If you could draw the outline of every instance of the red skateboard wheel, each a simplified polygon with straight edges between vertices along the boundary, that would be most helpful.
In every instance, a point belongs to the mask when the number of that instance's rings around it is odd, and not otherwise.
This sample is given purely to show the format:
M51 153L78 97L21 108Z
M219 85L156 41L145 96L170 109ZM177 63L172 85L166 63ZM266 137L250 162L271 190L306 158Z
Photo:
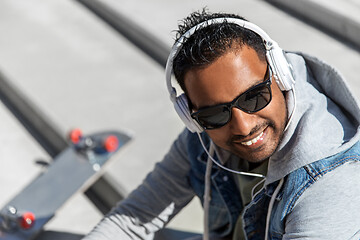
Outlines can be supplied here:
M33 213L29 212L25 212L20 218L20 226L24 229L28 229L32 227L34 225L35 221L35 215Z
M80 129L76 128L77 129L73 129L70 133L69 136L72 143L76 144L79 143L79 142L82 137L82 131Z
M104 147L107 152L113 152L118 148L119 142L117 137L113 135L111 135L107 137L104 142Z

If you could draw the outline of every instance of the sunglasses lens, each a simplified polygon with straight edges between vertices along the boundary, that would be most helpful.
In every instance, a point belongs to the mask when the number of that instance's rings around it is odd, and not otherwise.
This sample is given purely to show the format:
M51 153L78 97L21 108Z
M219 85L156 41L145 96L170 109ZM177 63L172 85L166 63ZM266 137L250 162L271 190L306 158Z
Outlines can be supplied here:
M234 105L244 111L248 113L253 113L259 111L267 106L270 102L272 97L271 94L271 90L269 84L265 82L266 85L260 85L250 90L239 96ZM230 121L231 115L231 109L230 105L219 105L217 106L211 107L203 109L193 114L193 117L198 121L200 125L206 129L213 129L218 128L223 126Z
M237 106L244 111L249 113L253 113L259 111L265 107L270 103L271 99L271 92L269 87L267 86L259 86L247 92L239 97L235 104Z
M229 110L227 107L223 106L217 106L206 109L205 109L199 112L198 113L196 118L203 128L207 129L211 129L220 127L226 124L229 120L231 115Z

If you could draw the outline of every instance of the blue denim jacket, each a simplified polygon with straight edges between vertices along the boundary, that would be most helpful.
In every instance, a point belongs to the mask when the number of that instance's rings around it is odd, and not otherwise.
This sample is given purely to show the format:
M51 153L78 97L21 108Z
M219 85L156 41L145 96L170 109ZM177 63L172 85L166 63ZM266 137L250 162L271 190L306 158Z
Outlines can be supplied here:
M338 167L349 162L360 161L360 144L358 141L354 146L347 150L330 157L316 161L290 173L285 178L283 186L276 199L271 215L269 230L269 239L281 239L284 233L285 221L287 216L292 210L299 197L313 184L326 174L334 170ZM209 213L210 218L209 223L211 232L221 236L225 236L231 234L235 226L237 220L243 210L242 204L238 189L233 178L232 174L214 165L211 174L212 183L211 190L211 197ZM247 239L252 240L259 240L264 239L267 213L270 200L278 183L278 181L264 187L261 192L256 195L253 200L245 209L242 216ZM197 135L193 134L189 137L188 148L189 156L192 167L189 175L191 184L196 194L203 202L204 186L204 177L206 169L206 165L207 155L201 147ZM209 139L203 134L204 141L209 145Z

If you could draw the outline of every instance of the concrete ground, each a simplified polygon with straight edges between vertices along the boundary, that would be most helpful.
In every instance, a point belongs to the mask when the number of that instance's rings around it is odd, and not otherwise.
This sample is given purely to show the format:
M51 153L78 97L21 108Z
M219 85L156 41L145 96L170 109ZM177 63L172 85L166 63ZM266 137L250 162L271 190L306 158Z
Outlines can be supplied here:
M0 70L65 134L70 128L79 127L86 133L109 129L125 130L133 133L134 139L117 157L106 170L128 192L135 188L152 168L155 162L160 161L183 127L175 112L169 99L165 84L163 68L152 60L76 1L70 0L56 0L48 1L32 0L24 1L2 0L0 4ZM139 1L124 0L120 2L112 0L102 0L155 35L170 48L178 21L193 11L207 6L211 12L221 11L235 12L262 27L283 49L301 51L315 55L333 65L342 72L356 95L360 98L360 83L358 79L358 70L360 66L360 56L358 51L282 11L265 1L243 0L231 1L199 0L167 1L163 0ZM1 145L0 152L0 207L4 204L41 171L41 167L35 165L34 161L40 159L49 159L49 157L16 120L4 106L0 105L0 141ZM64 232L70 234L66 239L71 239L70 235L75 236L87 233L102 217L100 213L81 192L70 199L47 226L47 230ZM171 227L182 230L202 232L202 215L197 198L170 223ZM358 2L348 0L349 4L354 3L353 7L359 7Z

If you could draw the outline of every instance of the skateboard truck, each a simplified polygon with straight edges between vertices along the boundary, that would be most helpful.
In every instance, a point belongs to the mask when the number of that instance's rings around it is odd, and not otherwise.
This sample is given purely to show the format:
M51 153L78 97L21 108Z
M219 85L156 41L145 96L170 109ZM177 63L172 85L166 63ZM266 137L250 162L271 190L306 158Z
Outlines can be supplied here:
M69 138L72 143L77 151L86 155L89 161L93 165L93 169L96 171L100 170L102 164L94 159L99 159L93 155L109 154L115 152L119 147L119 138L115 135L109 134L105 134L102 136L92 137L88 136L84 136L80 129L76 128L76 129L71 130L69 134Z
M0 220L1 218L0 225L0 229L4 230L8 232L14 231L18 229L19 228L25 230L32 228L35 223L35 215L31 212L27 212L19 213L17 209L16 208L12 206L8 206L6 211L1 213L0 214Z
M109 135L102 137L95 138L93 137L84 137L81 130L77 128L71 131L70 132L69 137L71 142L76 146L77 150L81 151L85 151L92 150L97 153L110 153L116 151L119 146L119 142L118 138L114 135Z

